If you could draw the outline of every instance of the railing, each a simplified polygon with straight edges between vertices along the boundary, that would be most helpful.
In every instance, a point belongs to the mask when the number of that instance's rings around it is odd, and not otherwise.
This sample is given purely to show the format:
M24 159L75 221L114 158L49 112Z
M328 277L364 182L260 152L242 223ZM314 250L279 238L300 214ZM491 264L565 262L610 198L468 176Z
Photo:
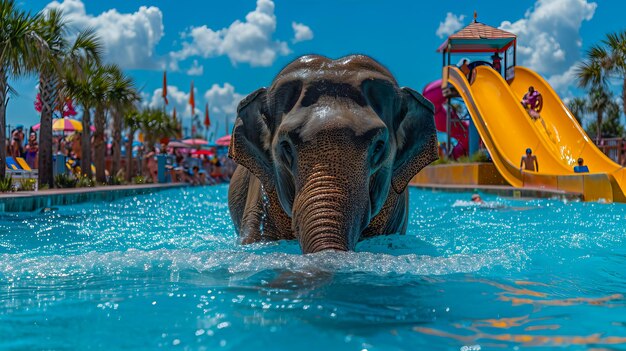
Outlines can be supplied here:
M608 138L600 140L599 145L597 142L597 147L610 158L615 162L621 165L626 165L626 140L623 138Z

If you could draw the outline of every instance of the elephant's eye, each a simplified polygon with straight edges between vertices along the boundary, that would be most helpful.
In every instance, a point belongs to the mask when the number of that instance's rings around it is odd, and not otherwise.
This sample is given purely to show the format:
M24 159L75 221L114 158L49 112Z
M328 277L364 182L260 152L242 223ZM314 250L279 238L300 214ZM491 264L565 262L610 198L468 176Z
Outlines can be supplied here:
M381 140L380 140L378 141L377 141L374 147L372 155L372 167L376 167L381 163L383 159L385 146L385 142Z
M384 146L384 142L382 141L378 141L375 146L374 151L374 155L378 154L379 152L383 150Z
M280 144L280 153L282 161L283 161L288 168L292 168L293 164L293 152L290 144L286 141L282 141Z

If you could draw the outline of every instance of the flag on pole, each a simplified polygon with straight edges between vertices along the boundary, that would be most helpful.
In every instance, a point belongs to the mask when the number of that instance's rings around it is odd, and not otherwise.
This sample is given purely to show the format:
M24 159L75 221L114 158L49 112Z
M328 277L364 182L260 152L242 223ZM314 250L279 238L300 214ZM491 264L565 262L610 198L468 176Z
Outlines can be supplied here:
M191 89L190 94L189 103L191 107L191 112L192 118L195 114L195 102L194 93L194 89L193 80L191 83Z
M210 127L211 123L209 113L209 108L208 103L207 101L205 108L205 114L204 125L206 128Z
M164 99L165 105L168 105L167 90L167 84L166 71L164 71L163 77L163 81L162 98Z

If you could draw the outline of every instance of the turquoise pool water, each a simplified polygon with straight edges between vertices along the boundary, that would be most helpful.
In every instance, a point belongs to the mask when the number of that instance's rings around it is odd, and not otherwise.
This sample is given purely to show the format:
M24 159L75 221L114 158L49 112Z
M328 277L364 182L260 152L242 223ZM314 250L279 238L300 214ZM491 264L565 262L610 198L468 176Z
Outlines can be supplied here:
M409 235L381 237L359 243L358 252L300 255L296 242L285 242L238 246L228 214L226 186L171 190L114 201L61 207L50 213L0 213L0 350L172 349L181 350L461 350L521 349L626 350L626 211L626 206L617 204L567 203L554 200L519 201L486 196L489 206L479 207L467 202L471 194L434 193L412 189Z

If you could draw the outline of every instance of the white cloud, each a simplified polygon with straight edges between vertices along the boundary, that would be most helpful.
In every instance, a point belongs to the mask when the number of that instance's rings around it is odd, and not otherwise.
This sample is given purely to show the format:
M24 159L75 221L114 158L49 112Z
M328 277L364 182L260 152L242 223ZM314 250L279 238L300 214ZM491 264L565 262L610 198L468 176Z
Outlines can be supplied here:
M199 65L197 60L193 60L193 65L187 70L187 74L191 76L201 76L203 73L203 69L204 69L203 65Z
M554 90L561 93L561 95L565 95L570 97L569 89L576 85L575 82L577 78L576 73L576 64L572 64L565 72L551 75L548 79L549 83Z
M206 58L224 55L228 56L232 64L242 63L248 63L252 66L271 66L278 56L290 54L290 50L286 42L274 39L273 36L276 29L276 17L274 13L274 2L270 0L257 0L255 10L247 14L244 21L236 20L227 28L214 30L206 26L194 27L180 36L188 41L183 42L181 50L169 53L173 61L179 61L196 56ZM177 64L170 64L172 68Z
M91 27L95 29L103 41L105 48L105 61L116 63L126 69L142 69L161 68L154 54L154 49L164 34L163 15L159 8L153 6L147 7L142 5L135 13L120 13L114 8L95 16L87 14L84 3L80 0L63 0L63 2L53 1L47 5L46 9L58 8L63 12L72 25L81 28Z
M446 37L454 33L463 27L463 21L465 17L464 15L456 15L450 12L448 12L444 21L440 23L438 28L435 34L441 38Z
M583 22L591 20L598 4L584 0L538 0L532 9L526 12L524 18L512 23L507 21L503 22L499 28L518 34L518 62L543 74L550 75L563 75L579 60L582 41L579 31Z
M209 102L210 110L211 113L216 113L228 116L232 123L234 122L236 115L237 107L239 103L245 96L236 92L234 86L226 82L221 88L218 84L213 84L211 88L205 92L204 96L205 100Z
M292 27L294 31L294 38L292 41L295 43L303 41L312 40L314 36L313 32L310 27L307 26L301 23L293 22L292 23Z
M222 85L214 84L202 94L198 94L198 89L195 90L196 107L195 114L199 116L202 122L204 119L204 111L205 103L209 102L210 114L213 129L219 124L219 128L216 135L223 135L226 129L224 123L225 117L228 121L231 128L236 118L236 110L239 103L245 96L237 92L234 86L227 82ZM167 109L170 111L175 107L177 112L177 118L181 119L188 124L191 117L191 108L189 104L189 93L180 89L176 86L168 85L167 89L169 104ZM162 88L158 88L153 91L152 95L144 98L145 104L154 108L163 108Z

